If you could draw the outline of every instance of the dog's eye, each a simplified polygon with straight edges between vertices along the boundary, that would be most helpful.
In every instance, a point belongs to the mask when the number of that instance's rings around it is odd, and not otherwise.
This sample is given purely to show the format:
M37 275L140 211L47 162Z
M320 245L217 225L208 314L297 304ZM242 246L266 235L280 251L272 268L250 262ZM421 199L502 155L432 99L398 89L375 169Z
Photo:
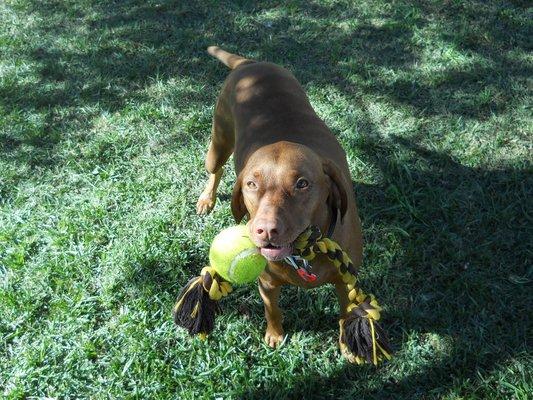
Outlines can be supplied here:
M249 189L257 189L257 187L256 183L252 181L248 181L246 184Z
M305 179L301 178L296 182L296 185L295 185L297 189L303 189L309 186L309 182Z

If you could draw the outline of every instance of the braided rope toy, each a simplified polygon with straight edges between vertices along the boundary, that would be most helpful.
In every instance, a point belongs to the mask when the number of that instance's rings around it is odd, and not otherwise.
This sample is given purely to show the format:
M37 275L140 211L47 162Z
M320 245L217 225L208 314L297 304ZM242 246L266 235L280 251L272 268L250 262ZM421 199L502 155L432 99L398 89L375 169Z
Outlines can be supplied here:
M386 335L379 323L381 308L374 296L365 294L357 285L357 272L349 257L336 242L322 235L319 228L315 226L311 226L298 237L294 243L294 255L310 262L319 254L325 255L337 269L347 289L349 301L346 311L346 317L340 320L340 342L341 350L354 358L358 365L367 362L376 365L384 358L390 360L392 352ZM219 306L218 301L232 292L232 285L223 279L212 267L208 266L201 269L201 275L190 280L181 291L177 298L177 302L173 309L173 316L176 324L185 328L191 335L198 334L204 340L214 328L215 315L221 311Z

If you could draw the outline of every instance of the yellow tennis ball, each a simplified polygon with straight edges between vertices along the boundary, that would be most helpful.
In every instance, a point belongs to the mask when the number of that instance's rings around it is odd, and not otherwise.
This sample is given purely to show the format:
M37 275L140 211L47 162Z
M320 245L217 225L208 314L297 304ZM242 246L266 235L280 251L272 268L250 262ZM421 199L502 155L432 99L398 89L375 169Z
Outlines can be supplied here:
M267 260L260 254L259 250L250 239L248 228L244 225L236 225L223 230L214 239L210 248L209 257L211 265L221 277L232 283L240 284L254 281L261 273L267 264Z

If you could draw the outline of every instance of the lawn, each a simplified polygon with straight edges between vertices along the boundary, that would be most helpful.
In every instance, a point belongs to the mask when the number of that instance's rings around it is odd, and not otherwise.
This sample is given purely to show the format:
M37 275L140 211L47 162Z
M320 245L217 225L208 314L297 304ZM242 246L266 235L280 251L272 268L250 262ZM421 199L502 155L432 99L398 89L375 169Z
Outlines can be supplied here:
M417 0L317 1L39 0L4 0L0 2L0 396L4 398L273 399L530 399L533 391L532 202L533 197L532 142L533 10L527 1L421 1ZM250 284L226 299L215 332L206 342L190 338L172 323L171 310L180 287L206 263L209 243L217 232L233 222L228 202L235 173L228 167L213 214L201 218L195 215L195 203L206 177L203 166L214 102L228 70L204 51L214 44L255 59L272 61L288 67L304 85L313 105L346 149L364 231L366 256L359 276L365 289L376 294L384 309L384 319L396 357L380 367L347 365L336 346L338 307L331 287L308 291L288 288L281 292L288 338L284 346L274 351L262 343L265 324L258 289Z

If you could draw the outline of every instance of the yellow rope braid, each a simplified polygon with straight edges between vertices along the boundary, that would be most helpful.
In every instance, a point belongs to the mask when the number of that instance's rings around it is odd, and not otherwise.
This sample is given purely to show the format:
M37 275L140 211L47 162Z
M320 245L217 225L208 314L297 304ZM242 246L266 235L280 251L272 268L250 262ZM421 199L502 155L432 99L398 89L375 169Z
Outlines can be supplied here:
M381 308L373 295L366 295L361 289L357 287L357 272L350 258L341 248L337 243L330 239L322 237L320 230L316 227L312 226L300 235L294 243L296 254L309 261L315 258L317 254L324 254L334 264L346 285L350 302L347 307L347 313L357 310L363 317L367 318L370 326L372 341L372 364L377 365L379 360L383 357L390 360L391 356L378 342L375 331L374 322L379 320ZM364 359L358 355L353 355L357 363L363 363ZM340 327L344 330L344 320L341 320Z

